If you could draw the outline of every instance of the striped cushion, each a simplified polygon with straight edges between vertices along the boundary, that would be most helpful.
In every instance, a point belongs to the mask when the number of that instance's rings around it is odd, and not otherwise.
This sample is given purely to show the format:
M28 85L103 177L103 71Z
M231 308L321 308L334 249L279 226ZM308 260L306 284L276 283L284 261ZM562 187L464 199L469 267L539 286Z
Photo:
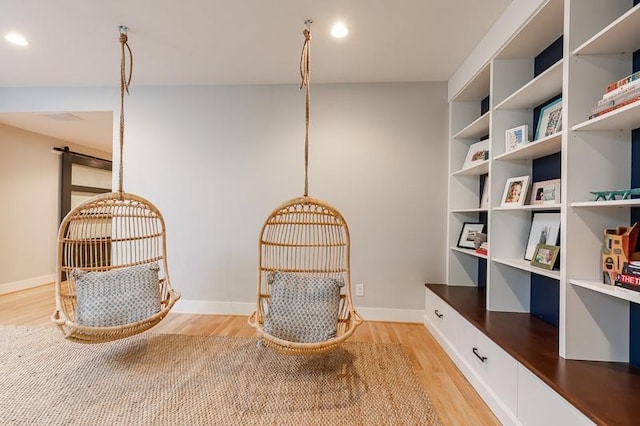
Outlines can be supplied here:
M340 288L345 284L340 280L324 277L306 277L290 273L278 272L270 274L268 281L270 289L270 304L265 319L263 328L269 334L284 340L294 342L308 343L325 341L336 336L340 301Z
M148 318L161 310L161 297L158 273L160 267L155 263L118 269L105 272L88 272L75 268L70 275L75 284L77 296L76 322L83 326L102 327L117 326L134 323Z

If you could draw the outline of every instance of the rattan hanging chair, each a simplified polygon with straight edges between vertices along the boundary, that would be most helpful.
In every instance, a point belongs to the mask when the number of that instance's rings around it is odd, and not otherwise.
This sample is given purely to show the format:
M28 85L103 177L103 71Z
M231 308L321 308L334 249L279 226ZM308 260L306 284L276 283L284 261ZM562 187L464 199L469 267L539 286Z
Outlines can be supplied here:
M306 87L305 185L304 195L287 201L276 208L265 221L259 239L259 259L256 309L249 318L249 324L256 329L257 338L266 346L288 355L311 355L332 349L349 338L363 321L352 304L350 269L350 234L346 220L336 208L325 202L308 196L309 84L309 60L310 30L307 26L301 62L302 85ZM294 318L279 319L289 330L276 326L267 326L269 315L277 311L279 315L289 315ZM312 302L305 300L302 310L287 305L300 305L298 295L302 293L311 294ZM294 290L277 288L278 295L273 293L277 274L285 278L278 282ZM327 296L327 285L334 284L337 288L330 289ZM309 333L317 336L309 339Z
M111 341L135 335L152 327L164 318L180 296L171 287L167 263L165 222L158 208L142 197L124 192L122 188L124 115L124 91L128 89L129 80L125 78L125 47L131 52L127 43L126 27L120 27L120 39L122 50L119 191L95 196L81 203L70 211L63 220L59 228L55 290L56 294L56 310L51 318L66 339L82 343L98 343Z

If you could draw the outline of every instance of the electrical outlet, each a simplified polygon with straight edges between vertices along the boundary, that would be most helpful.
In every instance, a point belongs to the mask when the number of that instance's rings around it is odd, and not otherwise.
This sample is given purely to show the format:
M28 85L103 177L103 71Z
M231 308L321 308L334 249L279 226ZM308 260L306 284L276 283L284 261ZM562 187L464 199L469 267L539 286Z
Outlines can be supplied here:
M364 284L356 284L356 296L364 296Z

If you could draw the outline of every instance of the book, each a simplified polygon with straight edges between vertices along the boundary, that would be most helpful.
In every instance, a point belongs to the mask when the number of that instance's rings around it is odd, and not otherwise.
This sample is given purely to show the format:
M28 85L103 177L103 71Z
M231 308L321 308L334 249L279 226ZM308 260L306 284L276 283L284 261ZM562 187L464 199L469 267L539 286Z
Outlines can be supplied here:
M635 96L637 97L632 98L610 107L604 109L596 113L590 115L588 119L592 119L608 113L624 106L631 104L640 100L640 96Z
M488 242L483 242L479 247L475 249L476 253L487 255L488 251Z
M617 96L606 101L601 103L599 102L597 106L592 109L592 114L598 113L602 110L615 106L630 99L640 96L640 85L632 89L621 93Z
M638 79L633 81L619 87L609 92L605 93L600 101L598 101L598 105L605 104L608 100L613 99L627 92L635 89L640 87L640 79Z
M636 80L640 79L640 71L637 71L619 80L608 85L605 92L610 92L614 90L619 87Z

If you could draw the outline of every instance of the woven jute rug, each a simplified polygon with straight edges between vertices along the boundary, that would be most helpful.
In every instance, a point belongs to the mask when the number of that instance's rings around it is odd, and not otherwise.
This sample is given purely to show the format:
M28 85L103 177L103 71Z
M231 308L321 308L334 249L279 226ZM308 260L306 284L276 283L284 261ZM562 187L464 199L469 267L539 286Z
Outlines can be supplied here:
M276 425L440 425L439 421L402 348L397 345L348 342L328 354L306 357L295 357L278 354L267 348L258 348L254 339L231 337L202 337L147 333L117 342L87 345L65 341L54 328L38 327L0 326L0 425Z

